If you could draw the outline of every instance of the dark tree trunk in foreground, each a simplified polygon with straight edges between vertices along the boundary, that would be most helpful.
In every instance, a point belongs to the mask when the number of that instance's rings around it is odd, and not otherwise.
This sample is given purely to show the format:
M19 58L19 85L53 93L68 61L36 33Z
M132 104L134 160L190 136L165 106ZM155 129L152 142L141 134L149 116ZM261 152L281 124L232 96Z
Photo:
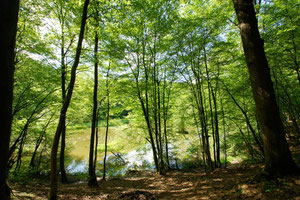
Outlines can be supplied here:
M0 91L1 95L0 106L0 117L1 115L0 126L1 127L0 136L0 198L5 200L10 198L10 193L7 185L6 180L8 173L7 163L8 161L9 145L11 133L12 113L13 88L14 66L14 52L16 36L18 15L19 5L19 0L3 1L0 10L0 21L1 31L2 35L0 41L1 54L0 63Z
M87 10L89 2L89 0L85 0L83 11L81 24L80 31L76 53L74 63L71 70L71 77L66 97L63 104L60 112L60 116L58 125L55 134L52 147L51 154L51 162L50 185L50 189L49 200L53 200L57 199L57 191L58 187L57 178L57 153L59 144L59 140L62 132L66 114L70 103L75 83L76 75L76 71L79 64L80 56L82 47L82 43L83 39L87 16Z
M93 111L92 122L91 133L90 142L89 161L89 178L88 185L91 186L98 186L96 175L95 171L96 163L92 162L94 161L94 149L96 154L96 150L94 147L95 141L95 137L97 118L98 102L97 98L98 92L98 61L97 57L98 49L98 36L96 31L95 38L94 57L94 85L93 104Z
M276 100L268 64L264 50L264 45L259 33L255 10L254 8L253 1L245 0L233 0L234 6L238 20L243 46L248 68L254 98L256 106L256 110L263 138L266 163L265 168L266 173L271 176L278 176L293 173L299 170L293 160L286 140L282 122L281 121L278 106Z

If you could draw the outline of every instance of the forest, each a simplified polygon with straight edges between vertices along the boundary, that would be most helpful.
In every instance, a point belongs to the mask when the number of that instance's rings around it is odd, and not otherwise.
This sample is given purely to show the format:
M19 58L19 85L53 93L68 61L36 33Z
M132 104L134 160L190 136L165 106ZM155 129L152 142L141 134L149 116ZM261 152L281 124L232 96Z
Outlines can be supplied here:
M11 0L1 3L1 66L0 70L1 94L0 112L1 116L0 147L0 199L151 199L300 199L300 0L62 0Z

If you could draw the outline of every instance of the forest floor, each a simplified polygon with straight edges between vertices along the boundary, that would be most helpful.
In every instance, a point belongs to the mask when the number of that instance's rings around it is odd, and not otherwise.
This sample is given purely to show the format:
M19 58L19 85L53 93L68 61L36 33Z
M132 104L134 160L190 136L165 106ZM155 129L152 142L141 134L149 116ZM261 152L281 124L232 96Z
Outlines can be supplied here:
M185 171L177 170L168 172L163 176L147 171L130 171L124 178L113 178L106 181L99 180L99 188L89 188L86 181L78 179L73 179L72 183L66 184L60 184L58 194L60 199L117 199L139 199L143 200L152 199L204 199L249 199L253 200L257 199L284 200L300 200L300 176L287 177L274 181L268 180L261 175L262 165L258 164L246 165L237 164L229 166L227 169L222 168L206 173L202 170ZM14 194L13 199L47 199L47 195L49 191L49 178L32 178L31 180L20 182L9 182Z

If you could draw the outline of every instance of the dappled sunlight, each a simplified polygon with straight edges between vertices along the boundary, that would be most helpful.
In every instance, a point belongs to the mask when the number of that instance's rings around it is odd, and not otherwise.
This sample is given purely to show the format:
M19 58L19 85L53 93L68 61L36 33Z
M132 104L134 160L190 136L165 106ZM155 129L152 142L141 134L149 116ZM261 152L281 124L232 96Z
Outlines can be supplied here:
M223 181L223 179L218 178L216 179L212 179L212 181L219 182Z
M213 187L209 186L203 186L199 189L205 189L203 190L211 189Z
M255 169L249 168L220 169L207 174L203 171L188 173L177 171L170 171L164 176L148 171L136 171L132 177L128 175L118 178L109 178L107 181L99 180L99 188L89 188L86 181L76 182L72 184L60 185L58 194L61 199L111 199L118 200L121 196L125 198L137 197L143 199L166 199L170 200L177 199L213 199L217 200L222 199L273 199L278 196L282 199L288 199L289 192L300 195L299 187L300 185L300 179L296 177L292 179L281 179L282 185L276 189L272 183L259 180L253 181L248 177L254 177L262 165L257 165ZM47 192L49 188L48 183L39 183L31 182L25 185L12 183L15 193L20 199L25 198L34 198L38 196L42 199L47 199Z

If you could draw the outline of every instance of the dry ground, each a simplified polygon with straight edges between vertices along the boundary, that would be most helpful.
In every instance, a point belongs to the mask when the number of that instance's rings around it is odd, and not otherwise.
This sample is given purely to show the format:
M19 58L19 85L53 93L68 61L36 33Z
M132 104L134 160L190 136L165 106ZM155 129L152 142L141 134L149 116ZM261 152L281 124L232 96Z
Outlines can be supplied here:
M168 199L172 200L177 199L225 199L238 199L240 200L245 199L254 200L258 199L283 200L300 200L300 176L288 177L274 181L269 181L259 175L263 165L257 165L241 166L237 167L233 166L227 169L218 169L210 173L206 173L202 170L190 172L182 171L170 171L164 176L157 175L151 172L143 171L133 171L123 178L116 178L105 181L99 180L99 188L88 188L86 181L76 181L72 183L63 185L59 185L59 199L124 199ZM22 183L18 182L9 182L14 194L14 199L47 199L47 194L49 190L49 186L48 179L44 180L39 178L33 179Z

